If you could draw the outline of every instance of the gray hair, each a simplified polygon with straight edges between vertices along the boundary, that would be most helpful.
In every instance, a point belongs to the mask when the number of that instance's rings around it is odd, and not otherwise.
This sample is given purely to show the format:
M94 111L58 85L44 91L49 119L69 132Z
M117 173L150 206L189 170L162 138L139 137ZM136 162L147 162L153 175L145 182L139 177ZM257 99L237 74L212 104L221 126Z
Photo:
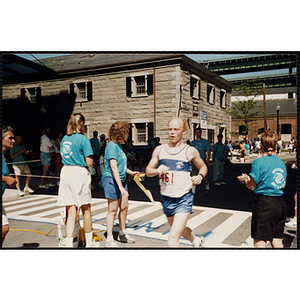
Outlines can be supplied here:
M2 125L2 139L4 137L7 131L9 131L14 132L13 128L10 126L6 125Z

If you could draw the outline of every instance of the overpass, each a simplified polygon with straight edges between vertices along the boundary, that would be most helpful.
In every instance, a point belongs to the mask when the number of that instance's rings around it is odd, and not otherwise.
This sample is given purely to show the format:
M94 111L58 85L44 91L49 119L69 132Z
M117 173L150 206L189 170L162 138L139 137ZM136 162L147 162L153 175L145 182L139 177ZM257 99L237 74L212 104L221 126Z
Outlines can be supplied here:
M289 98L291 98L293 93L295 93L297 89L297 80L296 73L292 71L297 65L297 54L264 54L262 55L240 56L239 57L199 62L202 65L221 76L226 75L238 74L240 78L228 79L227 80L235 85L239 85L243 83L252 81L256 76L254 74L250 77L242 77L242 73L260 72L274 70L279 70L288 69L289 71L283 74L277 74L258 77L265 83L267 93L289 93ZM233 89L233 94L237 90Z
M272 54L268 55L255 55L232 58L220 60L215 60L204 62L198 62L210 70L219 75L237 74L249 72L265 71L269 70L286 69L290 69L289 73L291 73L292 69L296 67L296 55L290 54Z

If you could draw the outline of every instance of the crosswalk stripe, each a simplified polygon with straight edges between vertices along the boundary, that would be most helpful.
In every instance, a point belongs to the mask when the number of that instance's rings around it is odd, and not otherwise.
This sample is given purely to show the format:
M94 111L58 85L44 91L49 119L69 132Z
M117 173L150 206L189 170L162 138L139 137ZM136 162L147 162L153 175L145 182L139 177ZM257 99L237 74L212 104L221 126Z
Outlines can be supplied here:
M251 213L232 210L205 207L193 206L194 213L190 215L187 224L194 232L198 236L203 234L206 240L205 247L253 247L253 242L250 236L250 229ZM9 219L24 220L57 224L61 212L64 208L57 206L57 196L49 195L30 195L20 198L16 197L15 190L7 189L3 198L3 204ZM167 241L170 228L165 215L164 215L161 203L154 204L147 202L129 200L129 207L126 226L128 233L133 235ZM92 202L92 210L93 226L94 230L106 230L107 200L95 198ZM182 238L180 244L192 245L190 242ZM114 230L118 230L118 219L116 218L114 226ZM80 214L81 224L83 226L82 214Z

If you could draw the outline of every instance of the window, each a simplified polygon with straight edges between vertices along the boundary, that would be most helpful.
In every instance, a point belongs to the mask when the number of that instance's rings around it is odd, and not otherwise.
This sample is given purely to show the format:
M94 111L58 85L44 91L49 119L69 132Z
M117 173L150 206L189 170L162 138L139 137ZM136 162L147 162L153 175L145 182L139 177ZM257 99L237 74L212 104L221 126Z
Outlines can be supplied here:
M226 108L226 95L227 95L225 90L221 89L220 92L220 107L224 109Z
M282 124L281 127L281 133L284 134L291 134L291 124Z
M127 77L126 80L126 96L129 97L144 97L153 94L153 75L138 75L140 76L135 76Z
M131 132L131 136L130 140L132 141L134 145L147 145L149 140L153 139L153 124L152 122L148 122L148 120L142 119L138 120L132 120L131 127L132 128Z
M21 89L21 98L27 100L28 104L36 104L41 97L41 88L39 87L27 87L29 88L25 88Z
M248 134L248 130L246 130L246 126L244 125L240 125L239 128L239 135L247 135Z
M190 94L192 98L196 99L200 99L200 79L194 76L191 76L190 79Z
M70 86L70 93L71 97L75 102L90 101L92 100L92 82L78 82L76 83L71 83Z
M215 90L214 86L213 86L209 84L207 84L207 102L212 105L216 104L215 103Z
M199 115L198 104L199 103L194 102L193 105L193 116L198 116Z

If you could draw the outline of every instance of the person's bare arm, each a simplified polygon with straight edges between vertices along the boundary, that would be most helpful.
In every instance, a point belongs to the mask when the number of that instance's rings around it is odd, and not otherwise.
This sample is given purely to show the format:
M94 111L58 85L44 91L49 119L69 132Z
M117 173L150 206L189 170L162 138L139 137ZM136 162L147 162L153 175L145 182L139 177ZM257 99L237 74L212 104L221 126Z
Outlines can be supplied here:
M246 187L252 191L254 191L256 187L256 183L252 177L244 173L236 178L242 183L246 185Z
M11 176L2 176L2 182L3 182L10 186L11 187L15 186L17 182L17 180Z
M193 147L189 147L187 154L189 161L192 161L195 165L199 171L198 170L198 175L192 176L191 179L194 185L199 185L207 174L207 167L203 160L201 158L197 149Z
M89 156L85 158L87 166L90 167L94 166L93 165L93 157L91 156Z
M126 190L123 186L122 182L121 181L116 159L110 159L110 166L115 180L118 186L122 196L129 196L128 192Z
M161 146L157 146L154 150L152 156L152 157L146 168L146 176L151 177L153 177L157 175L160 175L170 169L166 166L165 165L161 165L157 168L156 168L159 162L159 158L158 156L161 149Z

